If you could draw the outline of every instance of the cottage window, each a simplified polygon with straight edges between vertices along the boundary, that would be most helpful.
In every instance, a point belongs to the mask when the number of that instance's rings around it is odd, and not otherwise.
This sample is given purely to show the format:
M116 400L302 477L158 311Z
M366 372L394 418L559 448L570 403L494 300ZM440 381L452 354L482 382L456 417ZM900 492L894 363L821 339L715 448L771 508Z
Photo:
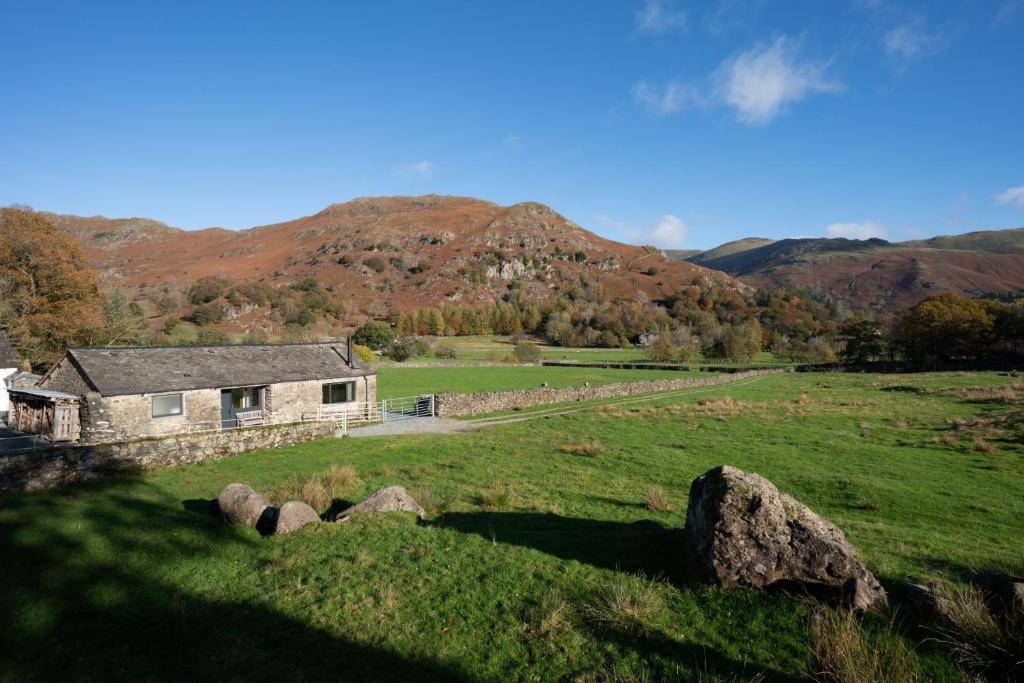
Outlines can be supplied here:
M231 390L232 398L232 403L235 409L240 411L257 409L261 407L261 391L260 387L249 387L247 388L239 388Z
M152 397L152 418L158 418L178 416L183 415L183 408L182 393L159 395Z
M355 401L356 387L354 380L349 382L324 384L322 387L322 404L328 404L342 403Z

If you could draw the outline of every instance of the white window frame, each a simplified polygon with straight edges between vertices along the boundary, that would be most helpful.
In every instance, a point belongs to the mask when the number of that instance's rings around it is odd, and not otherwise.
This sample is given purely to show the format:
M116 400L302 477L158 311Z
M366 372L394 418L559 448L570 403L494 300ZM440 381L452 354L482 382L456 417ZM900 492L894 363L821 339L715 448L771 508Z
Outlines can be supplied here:
M151 417L152 420L164 420L176 418L183 418L185 414L184 392L166 392L168 393L155 394L151 395L150 407ZM180 405L180 412L166 415L155 415L155 399L159 397L165 397L167 396L178 396Z

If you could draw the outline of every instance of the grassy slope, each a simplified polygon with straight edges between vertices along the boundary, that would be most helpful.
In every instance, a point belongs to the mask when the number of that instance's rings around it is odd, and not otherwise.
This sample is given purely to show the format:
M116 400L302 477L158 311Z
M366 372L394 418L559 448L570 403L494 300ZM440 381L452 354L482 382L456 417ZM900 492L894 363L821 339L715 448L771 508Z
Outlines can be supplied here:
M586 383L599 384L666 378L682 378L688 376L697 376L702 373L673 370L640 370L530 366L507 366L405 368L397 367L380 368L378 378L378 395L382 398L400 397L447 391L469 392L514 389L537 388L545 381L552 387L581 386Z
M742 679L764 670L776 681L807 674L811 604L782 594L703 587L680 532L689 483L699 473L724 461L763 474L845 529L870 566L898 597L900 581L984 566L1023 571L1024 457L1018 444L1000 443L1000 453L978 453L930 440L949 432L948 419L1001 410L996 404L972 404L933 391L944 386L1008 382L996 375L887 377L800 374L770 377L749 385L458 435L323 441L149 474L130 480L10 497L0 506L0 552L5 570L0 595L0 678L22 680L75 672L77 678L221 678L428 680L672 679L739 671ZM253 531L228 528L204 512L202 502L231 481L243 480L266 491L291 478L324 471L331 464L355 464L364 481L345 497L356 499L387 483L424 490L448 512L420 525L402 516L319 526L287 538L261 539ZM615 588L635 596L617 620L601 621L595 611ZM950 663L927 645L920 647L921 662L936 679L956 680ZM676 506L672 512L650 512L641 503L651 485L663 486ZM565 454L559 447L583 439L598 439L607 450L594 458ZM508 500L486 508L479 499L483 488L508 485ZM741 401L734 407L696 404L717 395ZM897 383L932 389L926 394L881 390ZM663 523L665 530L629 526L645 517Z

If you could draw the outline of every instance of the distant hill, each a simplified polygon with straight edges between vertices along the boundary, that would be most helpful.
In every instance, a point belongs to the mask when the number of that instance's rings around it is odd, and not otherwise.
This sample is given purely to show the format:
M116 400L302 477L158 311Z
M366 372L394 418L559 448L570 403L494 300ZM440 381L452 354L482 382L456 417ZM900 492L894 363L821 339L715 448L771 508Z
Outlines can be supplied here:
M924 248L950 250L963 250L1013 254L1024 253L1024 228L1002 230L980 231L951 236L939 236L924 240L901 242L899 246L910 248Z
M177 291L205 275L286 285L310 278L351 297L352 311L379 311L441 305L445 303L480 304L501 300L515 282L529 296L541 298L569 293L587 281L600 283L611 298L633 299L639 293L653 300L664 298L695 279L735 287L745 287L730 276L690 263L671 259L661 252L606 239L586 230L545 205L528 201L508 207L472 198L429 195L417 197L367 197L329 206L318 213L286 222L236 231L214 228L189 232L144 218L115 219L48 214L56 225L76 238L93 265L109 280L134 291Z
M1024 229L1014 229L978 232L891 244L882 239L854 240L834 238L788 239L773 242L759 238L739 240L688 258L693 262L728 273L755 287L798 287L853 310L866 309L888 313L910 306L931 294L948 291L973 296L997 292L1013 292L1024 288Z
M745 238L725 243L707 251L699 252L688 257L686 260L704 265L717 259L772 244L775 241L765 238L751 237L753 238Z

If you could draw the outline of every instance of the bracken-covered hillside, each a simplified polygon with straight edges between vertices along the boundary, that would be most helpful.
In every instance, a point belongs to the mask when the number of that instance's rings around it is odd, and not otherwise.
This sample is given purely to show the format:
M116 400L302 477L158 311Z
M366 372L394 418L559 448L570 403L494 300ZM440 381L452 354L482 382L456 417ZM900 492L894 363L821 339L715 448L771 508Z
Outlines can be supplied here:
M359 198L292 221L237 231L215 228L187 232L147 219L114 219L46 214L54 223L81 243L90 262L107 278L129 289L187 286L201 277L216 275L239 281L256 281L284 285L314 277L326 287L350 293L354 304L363 310L374 305L378 310L403 309L454 302L465 304L487 303L500 299L513 281L519 282L529 296L543 297L570 292L583 281L598 281L610 297L662 299L695 279L736 287L744 287L730 276L697 265L670 259L660 251L619 243L597 236L544 205L530 202L505 207L471 197L432 196Z

